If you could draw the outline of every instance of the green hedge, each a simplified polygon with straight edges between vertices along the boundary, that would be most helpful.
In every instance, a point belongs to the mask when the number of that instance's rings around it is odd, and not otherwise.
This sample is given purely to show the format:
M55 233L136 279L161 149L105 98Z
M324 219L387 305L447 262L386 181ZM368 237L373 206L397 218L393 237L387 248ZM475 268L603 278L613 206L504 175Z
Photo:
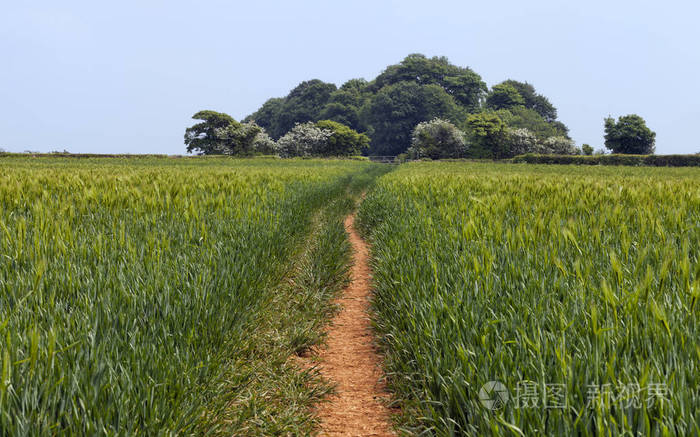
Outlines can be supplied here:
M515 163L546 164L565 164L588 165L612 165L635 166L669 166L673 167L692 166L700 166L700 155L625 155L621 154L603 155L546 155L527 154L517 156L511 160Z

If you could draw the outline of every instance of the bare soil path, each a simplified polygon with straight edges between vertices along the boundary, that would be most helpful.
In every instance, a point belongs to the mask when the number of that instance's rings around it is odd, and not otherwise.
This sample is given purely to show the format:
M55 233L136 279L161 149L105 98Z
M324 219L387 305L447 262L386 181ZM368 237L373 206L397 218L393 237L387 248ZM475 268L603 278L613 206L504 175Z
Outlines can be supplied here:
M370 292L371 271L368 262L369 255L367 245L354 228L354 214L345 218L345 225L354 252L350 283L336 302L342 306L342 310L337 314L328 330L327 348L320 351L320 370L323 376L337 384L336 391L319 409L319 416L321 420L321 436L393 436L390 418L390 410L386 405L389 396L382 380L381 362L372 342L373 336L368 313Z

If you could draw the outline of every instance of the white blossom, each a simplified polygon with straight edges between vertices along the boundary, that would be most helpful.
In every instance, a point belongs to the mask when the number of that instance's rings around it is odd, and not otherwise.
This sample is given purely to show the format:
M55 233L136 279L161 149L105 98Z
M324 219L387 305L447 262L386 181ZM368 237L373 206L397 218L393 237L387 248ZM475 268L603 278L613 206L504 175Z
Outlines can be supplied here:
M408 151L408 155L416 158L425 157L429 157L434 159L445 158L459 158L465 155L467 149L464 137L464 133L447 120L436 118L430 121L420 123L413 129L411 145Z
M278 140L277 145L278 151L281 157L311 156L326 148L328 140L334 133L327 129L320 129L312 122L308 122L301 124L297 123L291 130Z

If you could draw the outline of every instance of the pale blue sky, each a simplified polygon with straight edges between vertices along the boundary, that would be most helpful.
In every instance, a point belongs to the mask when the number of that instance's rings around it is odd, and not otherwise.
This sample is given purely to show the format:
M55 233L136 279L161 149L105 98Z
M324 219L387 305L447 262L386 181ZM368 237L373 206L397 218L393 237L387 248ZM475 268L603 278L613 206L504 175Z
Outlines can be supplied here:
M239 119L255 110L270 96L283 96L302 80L316 78L339 84L353 77L374 78L385 66L396 63L409 53L446 56L455 64L472 67L490 86L508 78L530 82L553 102L577 143L603 147L603 117L639 113L657 133L657 153L694 153L699 151L700 91L700 3L696 1L598 0L570 2L561 0L455 1L270 1L226 2L222 1L14 2L3 0L0 6L0 148L11 151L67 149L72 152L184 154L182 135L193 113L203 108L226 112Z

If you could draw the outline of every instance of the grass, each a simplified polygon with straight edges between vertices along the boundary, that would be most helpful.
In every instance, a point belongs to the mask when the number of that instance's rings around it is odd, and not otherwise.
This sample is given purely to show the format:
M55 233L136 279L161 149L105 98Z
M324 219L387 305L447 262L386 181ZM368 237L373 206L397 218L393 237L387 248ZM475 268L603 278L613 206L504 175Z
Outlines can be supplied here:
M348 205L348 187L370 182L377 165L356 161L300 161L207 159L183 160L150 157L141 159L108 159L14 158L0 161L0 391L0 429L4 435L134 435L161 435L223 432L234 424L252 423L261 416L258 399L265 399L264 391L250 391L250 387L261 387L259 379L283 370L271 380L293 388L289 395L301 405L296 411L267 405L268 418L283 410L282 420L258 432L307 429L313 418L301 410L324 390L313 374L291 370L282 363L283 355L318 341L315 328L326 312L313 313L342 282L347 247L338 231L337 214L329 205ZM304 264L301 288L280 286L301 253L306 253ZM307 310L299 300L281 303L278 295L291 296L297 290L316 302ZM291 311L273 325L275 311ZM248 401L239 397L250 392ZM303 251L309 241L313 248Z
M694 169L589 168L463 163L411 163L381 178L359 210L359 223L372 244L375 290L374 308L376 327L387 356L387 370L392 388L403 402L402 426L406 432L445 435L698 435L700 427L700 326L698 322L700 291L700 171ZM479 390L489 381L501 381L511 394L503 409L489 410L479 400Z

